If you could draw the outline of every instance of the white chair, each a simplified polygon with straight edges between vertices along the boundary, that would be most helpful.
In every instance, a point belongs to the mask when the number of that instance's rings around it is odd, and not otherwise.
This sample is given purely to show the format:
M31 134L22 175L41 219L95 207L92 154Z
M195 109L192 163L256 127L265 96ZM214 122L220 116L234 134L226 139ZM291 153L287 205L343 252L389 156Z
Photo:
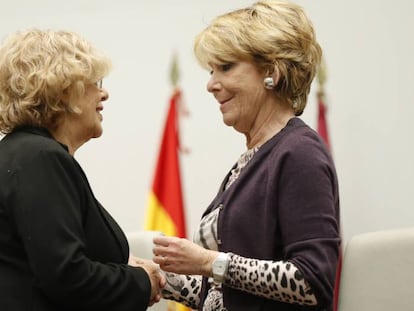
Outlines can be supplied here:
M153 238L161 233L157 231L138 231L134 232L126 233L131 253L135 256L146 259L153 259L152 247L153 249ZM167 311L167 301L161 298L161 301L147 309L153 311Z
M414 228L405 228L367 233L356 235L348 242L344 254L339 292L338 311L409 311L414 310Z

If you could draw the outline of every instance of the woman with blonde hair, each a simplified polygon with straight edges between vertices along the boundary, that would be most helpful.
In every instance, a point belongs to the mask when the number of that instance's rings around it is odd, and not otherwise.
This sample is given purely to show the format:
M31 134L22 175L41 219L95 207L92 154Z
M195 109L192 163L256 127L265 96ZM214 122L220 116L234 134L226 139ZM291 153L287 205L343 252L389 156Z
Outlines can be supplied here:
M252 311L257 310L297 311L302 310L331 310L340 242L339 225L339 195L336 171L330 153L318 134L299 118L305 108L312 81L320 63L322 53L310 21L301 7L289 2L262 0L252 5L217 17L196 37L194 50L198 61L212 73L206 88L218 102L224 123L245 136L247 149L226 176L216 196L204 213L193 243L187 240L170 237L155 237L154 260L167 274L167 284L163 292L165 298L176 300L198 310Z
M165 280L154 263L130 256L127 239L118 224L96 199L85 174L74 156L79 147L91 139L101 136L103 103L109 96L101 81L110 70L110 60L77 34L70 32L32 29L10 35L0 47L0 132L6 134L0 143L0 310L33 310L44 311L69 310L132 311L143 310L160 299L160 289L164 284Z

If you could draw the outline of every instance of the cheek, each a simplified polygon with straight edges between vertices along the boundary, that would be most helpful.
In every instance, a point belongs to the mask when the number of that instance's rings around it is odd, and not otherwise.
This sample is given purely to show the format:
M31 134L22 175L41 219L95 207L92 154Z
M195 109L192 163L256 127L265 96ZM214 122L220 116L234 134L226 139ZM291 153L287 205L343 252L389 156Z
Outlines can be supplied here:
M252 106L256 106L255 107L262 105L261 104L265 99L266 93L264 87L259 86L252 90L251 91L250 95L251 93L250 99Z
M100 93L99 91L92 88L88 88L90 89L87 89L84 95L84 101L88 104L86 105L90 105L97 102L98 101L100 97Z

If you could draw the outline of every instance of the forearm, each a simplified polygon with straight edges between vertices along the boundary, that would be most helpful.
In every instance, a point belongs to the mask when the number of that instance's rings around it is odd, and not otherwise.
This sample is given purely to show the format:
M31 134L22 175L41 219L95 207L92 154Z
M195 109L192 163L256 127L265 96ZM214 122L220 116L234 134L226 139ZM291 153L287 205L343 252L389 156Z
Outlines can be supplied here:
M176 301L181 303L193 309L198 309L200 301L200 296L202 276L189 276L183 275L167 272L165 272L166 280L166 285L162 291L163 298Z
M224 280L224 284L230 287L237 289L259 296L270 299L288 303L296 303L302 305L317 305L317 300L309 285L304 278L303 275L294 264L286 261L279 261L261 260L245 258L231 253L227 274Z

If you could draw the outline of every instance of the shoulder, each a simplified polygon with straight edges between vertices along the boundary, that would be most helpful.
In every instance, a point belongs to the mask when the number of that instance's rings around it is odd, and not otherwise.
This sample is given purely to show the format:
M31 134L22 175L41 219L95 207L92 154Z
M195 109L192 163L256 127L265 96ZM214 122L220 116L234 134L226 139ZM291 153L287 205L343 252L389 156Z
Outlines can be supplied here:
M262 153L263 155L267 153L269 156L269 165L285 169L303 170L310 167L314 168L318 166L328 166L333 167L333 161L330 152L317 132L315 131L300 119L296 118L293 118L282 131L273 138L265 148Z
M44 130L33 128L18 130L7 135L0 143L0 152L5 155L5 160L12 161L13 165L21 168L30 165L36 165L40 163L52 165L55 161L62 162L73 163L73 158L65 147L57 141Z
M66 150L58 141L56 141L46 129L31 127L20 129L7 135L5 139L9 139L12 144L22 145L27 147L31 149L45 149L50 150L57 149L57 150L61 149Z
M303 156L307 157L320 156L329 157L329 151L327 147L317 132L311 128L305 123L301 119L295 118L291 120L283 131L278 148L276 149L281 149L287 152L293 156Z
M298 118L292 118L283 130L282 134L283 138L282 140L284 145L288 146L297 147L301 146L310 147L316 147L323 148L324 144L321 138L318 133L305 123L305 122Z

